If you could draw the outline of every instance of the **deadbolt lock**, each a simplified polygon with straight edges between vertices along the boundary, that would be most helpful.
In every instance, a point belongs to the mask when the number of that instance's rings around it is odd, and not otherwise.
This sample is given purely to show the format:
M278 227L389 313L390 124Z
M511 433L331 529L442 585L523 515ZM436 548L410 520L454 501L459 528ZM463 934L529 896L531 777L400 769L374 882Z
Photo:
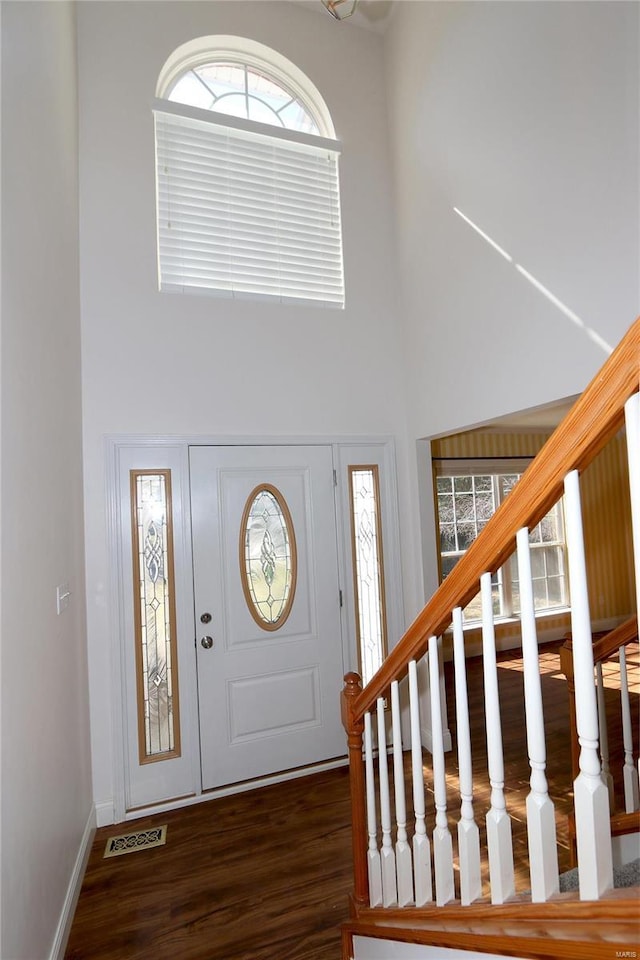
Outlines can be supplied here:
M208 612L204 612L200 617L200 621L204 624L208 624L211 620L212 618L210 613Z

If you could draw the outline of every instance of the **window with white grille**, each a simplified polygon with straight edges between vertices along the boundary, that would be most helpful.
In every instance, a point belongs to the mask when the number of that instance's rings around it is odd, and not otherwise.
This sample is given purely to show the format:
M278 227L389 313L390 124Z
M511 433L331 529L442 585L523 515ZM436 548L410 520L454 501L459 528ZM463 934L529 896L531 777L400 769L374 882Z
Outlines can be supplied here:
M513 488L520 477L525 465L520 463L506 464L498 469L492 464L484 464L480 461L462 464L453 460L439 462L436 467L436 489L440 552L441 579L445 578L489 521L500 504ZM563 509L561 499L529 534L535 610L544 611L566 607L569 603ZM520 597L517 562L514 556L492 576L493 611L497 617L517 616L520 611ZM465 621L479 619L482 613L479 594L464 610Z
M159 286L162 291L209 293L236 298L269 298L344 307L344 287L338 168L339 148L325 107L318 109L318 94L310 83L308 95L298 70L289 77L283 67L284 57L261 62L252 47L244 60L240 49L219 50L208 57L201 51L166 80L155 105Z

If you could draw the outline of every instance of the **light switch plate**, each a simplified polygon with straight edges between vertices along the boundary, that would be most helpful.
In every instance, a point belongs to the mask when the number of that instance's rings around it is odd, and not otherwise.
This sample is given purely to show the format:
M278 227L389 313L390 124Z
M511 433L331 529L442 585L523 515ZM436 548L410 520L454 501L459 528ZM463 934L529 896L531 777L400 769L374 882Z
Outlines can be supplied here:
M58 585L56 589L56 596L57 614L59 615L68 607L70 600L70 593L68 584Z

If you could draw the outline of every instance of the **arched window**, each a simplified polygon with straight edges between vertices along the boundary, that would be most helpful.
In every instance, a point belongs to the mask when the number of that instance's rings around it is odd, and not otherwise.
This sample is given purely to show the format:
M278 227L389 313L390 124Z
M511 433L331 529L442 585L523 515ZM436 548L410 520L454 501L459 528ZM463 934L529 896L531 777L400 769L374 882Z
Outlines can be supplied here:
M159 270L160 290L219 294L231 297L261 297L344 306L344 292L338 173L339 146L325 102L310 80L285 58L261 44L235 37L205 37L182 46L169 58L159 78L155 111Z

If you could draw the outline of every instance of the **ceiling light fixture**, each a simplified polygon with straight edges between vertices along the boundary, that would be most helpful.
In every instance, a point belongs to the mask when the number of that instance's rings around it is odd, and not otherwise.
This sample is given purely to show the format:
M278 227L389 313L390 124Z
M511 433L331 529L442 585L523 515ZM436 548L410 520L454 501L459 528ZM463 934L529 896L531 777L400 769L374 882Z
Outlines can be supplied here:
M321 0L322 4L334 19L339 20L343 20L353 15L357 7L358 0Z

